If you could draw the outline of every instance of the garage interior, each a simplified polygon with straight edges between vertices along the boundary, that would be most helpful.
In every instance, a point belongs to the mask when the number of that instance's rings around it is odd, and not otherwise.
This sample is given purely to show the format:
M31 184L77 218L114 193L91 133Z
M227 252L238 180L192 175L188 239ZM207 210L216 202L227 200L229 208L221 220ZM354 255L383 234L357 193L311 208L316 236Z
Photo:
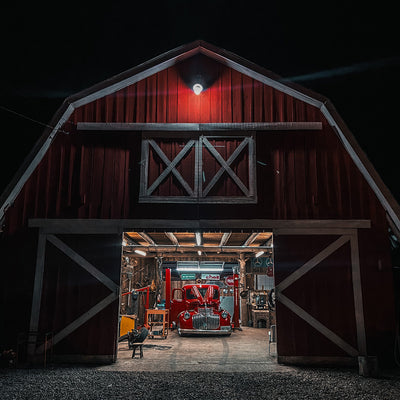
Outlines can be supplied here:
M191 346L201 346L206 344L209 351L221 339L210 335L188 335L192 337L179 338L175 324L169 318L166 303L168 296L173 300L173 291L189 284L213 284L219 286L220 298L220 309L228 311L231 316L233 332L229 340L240 341L242 335L251 347L255 343L261 343L264 354L276 354L276 322L274 302L274 289L273 236L272 232L264 231L235 232L177 231L142 231L124 232L122 246L120 315L118 359L130 359L133 351L128 351L128 332L136 332L144 325L148 330L148 335L144 342L144 358L148 350L159 345L158 340L163 339L161 347L168 345L176 346L178 341L191 341ZM236 291L234 285L234 273L239 279ZM170 283L166 281L166 269L170 270ZM235 295L238 299L235 308Z

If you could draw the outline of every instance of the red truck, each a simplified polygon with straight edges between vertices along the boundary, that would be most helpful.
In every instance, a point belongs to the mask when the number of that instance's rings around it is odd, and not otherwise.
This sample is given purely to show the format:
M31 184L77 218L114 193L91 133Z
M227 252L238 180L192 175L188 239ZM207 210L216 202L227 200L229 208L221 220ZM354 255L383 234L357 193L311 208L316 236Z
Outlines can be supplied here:
M173 289L170 311L170 321L173 328L177 328L180 336L188 334L230 335L232 331L231 316L226 310L220 309L220 290L219 286L210 284L190 284L182 286L182 289Z

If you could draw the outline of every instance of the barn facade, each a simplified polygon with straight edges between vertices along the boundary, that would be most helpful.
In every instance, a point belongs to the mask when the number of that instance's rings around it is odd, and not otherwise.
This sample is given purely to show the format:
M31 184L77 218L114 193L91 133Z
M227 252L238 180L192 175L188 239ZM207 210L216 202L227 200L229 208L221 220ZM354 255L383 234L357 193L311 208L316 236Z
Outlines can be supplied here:
M124 232L196 232L221 234L220 248L231 233L272 233L276 304L278 360L283 363L324 364L332 365L356 362L357 357L375 356L385 363L392 359L395 339L394 289L388 230L397 235L400 229L399 207L329 101L321 96L282 80L270 72L236 55L199 40L173 50L71 97L65 101L21 168L0 199L3 230L0 244L3 274L2 286L4 315L2 343L15 343L21 332L28 333L28 354L33 357L45 351L39 336L51 331L53 351L62 360L111 362L116 360L121 276L121 241ZM245 255L251 240L232 250ZM150 238L146 248L153 244L153 256L161 252ZM197 82L204 89L197 95L192 89Z

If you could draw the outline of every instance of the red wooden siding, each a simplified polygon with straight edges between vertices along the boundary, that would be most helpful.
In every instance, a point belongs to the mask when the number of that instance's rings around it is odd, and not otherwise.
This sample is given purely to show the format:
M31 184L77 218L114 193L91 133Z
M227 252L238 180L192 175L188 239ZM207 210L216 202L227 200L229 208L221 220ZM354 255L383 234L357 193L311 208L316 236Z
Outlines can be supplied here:
M350 242L340 248L306 274L283 291L283 294L357 350L356 328L352 284L350 253ZM341 357L349 355L282 304L277 301L278 347L278 356L318 356ZM275 284L277 285L298 268L304 264L338 238L334 236L302 235L291 235L289 236L281 236L276 240L275 253Z
M28 218L163 218L167 215L172 218L192 218L194 214L201 218L236 218L238 214L245 218L295 219L300 218L322 219L327 218L372 218L381 205L333 131L318 109L215 62L216 79L210 87L197 97L180 76L183 68L171 67L135 84L76 109L64 129L72 130L69 135L59 133L48 151L6 214L6 228L10 233L27 224ZM218 205L154 205L138 204L141 155L141 137L139 132L113 132L85 133L74 130L70 123L88 122L287 122L292 121L322 121L322 131L258 132L256 136L257 180L257 205L243 207ZM238 161L235 167L243 181L248 174L240 169L247 163ZM223 194L222 180L211 194ZM169 189L164 185L159 190L182 190L170 182ZM212 170L214 160L206 165ZM180 171L185 174L185 168L181 164ZM207 158L207 152L203 149L203 156Z
M70 122L112 122L141 123L150 122L167 123L256 122L291 122L322 121L315 107L305 103L220 64L215 62L218 78L213 84L199 95L195 95L193 91L180 76L178 68L172 67L155 74L135 84L83 106L79 107L70 118Z
M39 327L39 332L51 332L56 335L109 295L110 291L107 287L53 245L47 242L46 251L46 261L44 275L42 300ZM53 350L54 354L79 355L94 355L108 356L110 360L116 358L116 348L118 317L118 298L111 303L55 345ZM121 252L120 247L121 235L58 235L58 238L91 263L118 286L120 284ZM99 248L107 249L99 254Z

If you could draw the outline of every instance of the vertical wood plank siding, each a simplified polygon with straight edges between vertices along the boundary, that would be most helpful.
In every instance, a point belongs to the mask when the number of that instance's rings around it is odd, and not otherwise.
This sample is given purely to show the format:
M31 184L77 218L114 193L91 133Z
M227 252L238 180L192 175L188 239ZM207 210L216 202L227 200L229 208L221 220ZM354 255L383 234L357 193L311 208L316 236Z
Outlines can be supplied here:
M63 129L71 131L69 135L60 133L6 214L6 228L10 233L27 224L27 218L132 218L149 216L156 218L193 217L194 213L200 218L235 217L240 214L243 218L370 218L371 211L380 206L375 196L332 130L318 109L216 62L216 80L197 97L181 76L183 68L171 67L132 85L76 109ZM258 204L253 206L193 205L152 205L138 204L141 154L140 134L111 132L93 133L76 132L73 128L77 122L157 122L161 123L258 122L293 122L322 121L323 131L297 132L272 132L258 133L256 139Z

